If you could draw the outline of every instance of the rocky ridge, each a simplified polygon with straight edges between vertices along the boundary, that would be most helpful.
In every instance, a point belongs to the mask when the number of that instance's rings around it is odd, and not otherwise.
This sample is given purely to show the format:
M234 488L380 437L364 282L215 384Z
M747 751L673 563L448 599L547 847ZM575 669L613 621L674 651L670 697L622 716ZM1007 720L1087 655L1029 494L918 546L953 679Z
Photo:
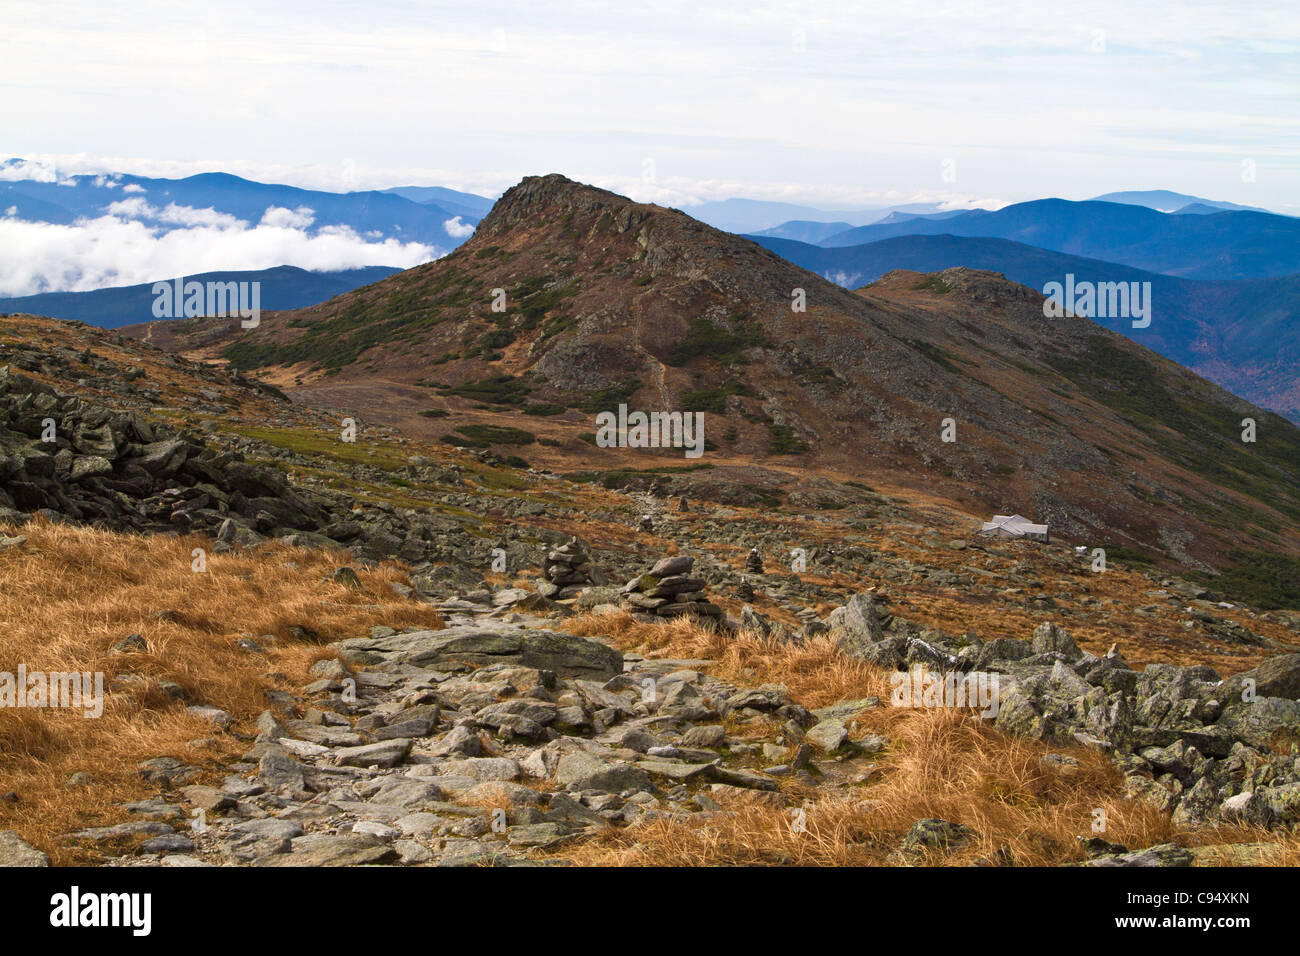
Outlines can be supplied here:
M1300 819L1300 653L1281 654L1226 679L1210 667L1151 664L1141 671L1131 669L1115 649L1101 657L1082 651L1068 632L1050 621L1037 626L1030 641L1002 638L984 642L972 634L958 639L898 619L876 595L866 592L831 614L826 622L848 653L889 669L921 668L942 678L949 674L990 677L997 688L990 718L994 726L1016 736L1062 746L1081 745L1108 753L1125 776L1125 793L1152 802L1178 825L1194 827L1221 821L1288 827Z

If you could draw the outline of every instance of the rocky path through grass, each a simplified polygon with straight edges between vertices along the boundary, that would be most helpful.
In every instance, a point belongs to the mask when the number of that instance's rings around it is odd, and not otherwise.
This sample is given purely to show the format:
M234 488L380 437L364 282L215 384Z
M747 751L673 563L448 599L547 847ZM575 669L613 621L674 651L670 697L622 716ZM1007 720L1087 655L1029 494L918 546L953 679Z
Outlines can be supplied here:
M280 699L257 720L257 737L217 786L193 783L199 771L169 757L147 761L140 770L158 786L158 798L125 805L122 824L71 833L66 839L99 850L110 865L199 865L510 864L563 859L566 846L651 817L718 813L724 805L785 806L784 782L815 790L821 777L812 759L844 749L844 719L854 707L833 709L821 719L798 704L780 687L741 688L701 672L711 662L627 657L603 643L546 629L554 623L516 613L503 620L448 603L449 627L436 631L375 628L370 637L340 642L339 657L316 664L316 679L291 700Z
M293 693L269 692L253 734L237 731L227 714L210 707L207 717L226 736L243 742L222 775L163 755L138 767L157 795L119 805L120 820L62 836L80 856L110 865L517 865L574 862L1188 865L1218 854L1268 851L1266 828L1291 820L1297 762L1259 739L1287 725L1296 656L1279 657L1249 675L1265 696L1239 716L1217 721L1196 702L1215 696L1204 669L1157 668L1140 677L1119 662L1082 655L1064 632L1047 626L1021 649L1004 640L978 646L980 663L1008 682L991 726L959 708L890 707L889 676L944 648L941 636L903 638L906 623L862 630L872 620L868 595L827 621L835 636L791 644L610 607L580 619L542 618L519 610L528 592L502 588L486 601L448 599L438 607L446 628L372 628L369 637L344 639L312 667L313 681ZM1086 691L1099 672L1118 697L1110 714L1133 714L1173 740L1145 741L1114 756L1115 743L1075 732L1070 716L1099 695ZM906 659L879 670L872 665L810 711L782 685L759 683L771 673L790 673L803 694L818 685L798 676L801 665L857 674L864 658L902 652ZM31 862L42 855L0 833L0 857ZM617 621L657 636L639 654ZM1196 835L1188 828L1254 822L1258 829ZM1088 834L1098 806L1111 817L1105 839ZM1096 732L1115 737L1130 718Z

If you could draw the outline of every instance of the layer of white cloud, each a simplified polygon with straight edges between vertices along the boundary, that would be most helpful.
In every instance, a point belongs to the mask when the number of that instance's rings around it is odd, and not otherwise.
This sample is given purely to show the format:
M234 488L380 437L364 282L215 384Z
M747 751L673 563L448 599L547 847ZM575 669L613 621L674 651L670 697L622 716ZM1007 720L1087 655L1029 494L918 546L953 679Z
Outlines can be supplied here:
M104 208L108 215L126 219L145 220L180 227L207 226L227 228L248 226L246 222L232 215L220 212L212 208L199 208L172 203L160 209L148 203L144 198L138 196L128 199L116 201ZM270 207L267 211L269 215L275 207Z
M13 218L0 219L0 296L17 296L50 291L85 291L104 287L137 284L171 277L223 270L259 270L289 264L313 271L331 271L374 265L407 268L438 257L442 253L430 245L392 240L368 241L347 227L329 226L309 235L303 227L292 225L297 214L284 209L291 215L277 224L260 223L254 226L230 218L182 228L165 229L140 219L108 215L67 225L35 223Z
M58 165L42 159L16 158L0 165L0 181L13 181L28 180L45 183L52 183L58 181L59 176ZM99 166L96 171L105 167Z

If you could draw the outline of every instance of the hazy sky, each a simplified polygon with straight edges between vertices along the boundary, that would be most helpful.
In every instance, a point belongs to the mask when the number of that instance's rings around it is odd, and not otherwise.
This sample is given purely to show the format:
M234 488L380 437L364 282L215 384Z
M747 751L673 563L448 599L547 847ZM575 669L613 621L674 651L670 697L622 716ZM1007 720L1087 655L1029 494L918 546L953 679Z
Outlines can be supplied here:
M1290 3L1002 2L678 2L631 3L557 2L212 2L204 9L171 2L4 0L0 7L0 155L56 159L64 170L176 174L218 169L294 184L338 189L420 183L495 193L528 174L556 171L648 200L677 204L738 195L845 206L928 200L1004 202L1051 195L1077 199L1116 189L1160 187L1300 214L1300 52L1296 8Z

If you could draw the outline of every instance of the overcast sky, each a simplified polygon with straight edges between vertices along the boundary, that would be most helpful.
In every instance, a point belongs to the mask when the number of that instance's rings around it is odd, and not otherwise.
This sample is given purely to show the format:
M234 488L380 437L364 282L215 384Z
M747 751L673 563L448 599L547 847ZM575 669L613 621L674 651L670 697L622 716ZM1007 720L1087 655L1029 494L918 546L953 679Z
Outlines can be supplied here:
M844 206L918 200L996 203L1053 195L1077 199L1116 189L1160 187L1300 214L1300 55L1295 8L1289 3L1003 2L712 2L657 0L652 3L438 2L211 2L206 9L168 2L5 0L0 6L0 155L55 159L66 170L183 174L211 168L324 189L435 183L494 195L526 174L556 171L645 199L676 204L738 195Z

